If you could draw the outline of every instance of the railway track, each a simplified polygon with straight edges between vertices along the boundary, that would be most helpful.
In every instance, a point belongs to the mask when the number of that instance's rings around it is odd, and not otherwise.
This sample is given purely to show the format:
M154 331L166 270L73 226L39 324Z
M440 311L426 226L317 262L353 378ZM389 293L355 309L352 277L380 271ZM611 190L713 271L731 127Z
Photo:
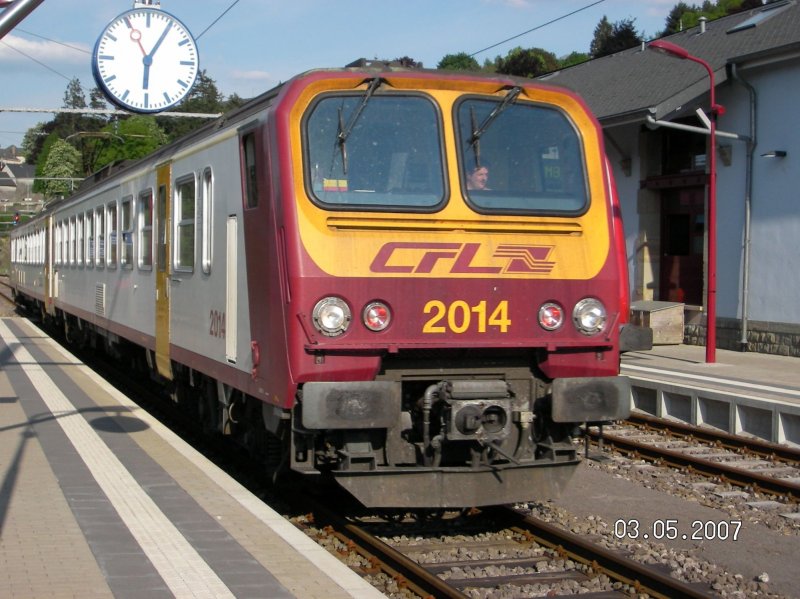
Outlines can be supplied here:
M654 597L708 597L711 589L705 584L689 584L673 578L660 567L646 565L593 541L508 507L474 510L469 516L447 521L416 524L377 523L373 518L357 523L318 503L300 526L324 544L337 543L336 552L343 556L350 552L358 554L362 565L355 567L365 575L375 576L379 571L390 581L383 590L394 595L406 592L421 597L462 598L488 592L493 596L552 596L581 592L606 597L628 597L634 594L645 594Z
M0 276L0 316L13 313L16 307L15 303L12 296L10 283L9 282L8 277Z
M650 417L637 415L632 417L628 424L604 428L602 432L602 442L605 447L609 447L624 454L725 481L735 485L790 499L795 502L800 499L800 450L794 448ZM601 438L600 430L590 429L589 434L594 441L599 443Z

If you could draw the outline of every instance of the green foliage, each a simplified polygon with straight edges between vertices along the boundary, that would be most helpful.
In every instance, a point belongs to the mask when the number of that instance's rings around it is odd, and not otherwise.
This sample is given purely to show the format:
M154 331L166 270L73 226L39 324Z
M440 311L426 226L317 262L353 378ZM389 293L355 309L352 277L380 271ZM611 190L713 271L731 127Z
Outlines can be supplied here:
M70 113L63 113L55 116L51 121L40 123L28 130L23 141L23 152L29 164L37 164L37 177L44 176L52 147L59 140L65 141L75 149L80 157L79 168L68 176L86 176L115 161L141 158L165 144L199 127L210 119L158 117L135 115L112 120L104 117ZM222 113L245 104L245 100L235 94L226 100L219 91L214 81L202 70L194 88L176 110L182 112L211 113ZM87 109L86 96L79 79L71 79L64 93L64 108ZM95 87L90 91L88 107L92 109L106 109L107 105L101 89ZM33 191L41 193L54 193L50 186L46 189L44 183L36 181Z
M535 48L525 49L518 47L511 50L505 58L501 58L497 66L497 72L505 74L523 77L536 77L555 70L559 69L559 62L554 54L540 48Z
M718 0L714 2L705 0L702 5L690 5L681 1L672 8L666 19L664 31L659 35L664 36L697 26L701 16L711 20L762 6L761 0Z
M93 166L93 171L97 171L109 164L125 160L135 160L146 156L168 142L167 134L159 126L155 117L144 115L135 115L120 121L108 124L102 131L103 136L98 142L99 146Z
M45 179L42 183L44 195L49 198L67 194L74 188L70 181L52 179L73 178L82 177L81 153L66 141L58 139L53 142L42 170L42 174Z
M461 52L456 54L448 54L441 59L437 65L437 69L444 70L467 71L480 71L481 68L478 62L471 56L465 52Z
M590 55L580 52L574 51L566 56L560 59L560 68L564 68L578 64L590 60Z

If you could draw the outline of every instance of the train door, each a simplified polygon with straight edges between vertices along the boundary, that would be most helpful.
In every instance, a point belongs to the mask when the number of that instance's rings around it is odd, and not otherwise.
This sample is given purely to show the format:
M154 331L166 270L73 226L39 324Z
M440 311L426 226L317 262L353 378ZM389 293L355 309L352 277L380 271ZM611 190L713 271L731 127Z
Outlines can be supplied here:
M238 320L237 316L238 304L238 229L238 218L234 215L230 215L227 220L226 235L227 254L226 309L227 320L226 325L226 359L231 363L237 363L237 334Z
M157 186L155 215L156 245L155 259L156 263L156 308L155 312L156 362L157 372L166 378L172 379L172 373L170 355L170 296L169 289L171 270L170 264L171 242L171 212L170 207L172 170L170 162L157 167Z

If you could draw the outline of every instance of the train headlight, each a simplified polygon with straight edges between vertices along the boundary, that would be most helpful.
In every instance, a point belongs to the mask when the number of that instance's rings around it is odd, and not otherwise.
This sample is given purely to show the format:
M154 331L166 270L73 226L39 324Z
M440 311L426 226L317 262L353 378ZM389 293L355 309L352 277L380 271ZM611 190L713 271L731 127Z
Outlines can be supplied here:
M312 313L314 325L317 330L324 335L332 337L338 336L344 333L347 329L351 321L351 312L349 307L345 301L337 297L330 296L322 299L315 306Z
M385 330L390 324L392 317L391 311L387 305L379 301L374 301L366 305L362 313L363 324L372 331L377 332Z
M550 302L551 303L546 303L540 307L538 315L539 324L546 330L551 331L555 330L562 326L564 319L564 310L560 305Z
M594 335L602 331L605 326L607 319L607 313L605 307L599 300L592 298L585 298L577 303L573 311L573 320L576 327L579 331L585 335Z

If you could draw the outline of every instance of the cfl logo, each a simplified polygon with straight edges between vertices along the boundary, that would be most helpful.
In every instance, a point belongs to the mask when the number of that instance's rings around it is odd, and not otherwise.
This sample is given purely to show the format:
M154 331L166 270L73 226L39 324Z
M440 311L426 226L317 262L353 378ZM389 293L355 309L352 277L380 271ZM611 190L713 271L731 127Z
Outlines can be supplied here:
M492 255L491 263L482 264L476 258L480 251L482 243L441 243L391 242L382 246L370 266L371 271L377 273L412 274L430 274L437 268L446 268L450 274L466 275L471 274L496 275L509 274L532 274L545 275L550 274L556 263L550 259L554 246L543 246L508 244L498 246Z

